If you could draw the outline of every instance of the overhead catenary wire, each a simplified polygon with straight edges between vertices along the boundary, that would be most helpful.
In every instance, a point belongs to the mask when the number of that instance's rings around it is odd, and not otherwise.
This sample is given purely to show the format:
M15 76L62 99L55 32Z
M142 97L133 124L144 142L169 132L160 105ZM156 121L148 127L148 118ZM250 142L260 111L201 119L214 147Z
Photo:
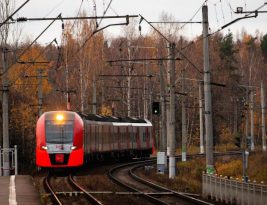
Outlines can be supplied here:
M146 19L140 14L138 15L142 18L141 19L139 23L140 24L143 20L149 24L153 29L158 32L158 34L170 44L171 44L171 41L165 36L156 28ZM200 73L202 73L202 71L200 71L200 70L190 59L186 57L186 55L182 53L182 51L176 48L176 52L177 52L192 65L194 69L195 69Z
M205 0L202 4L193 15L189 20L190 21L188 21L182 25L179 29L180 30L184 28L188 23L192 21L199 12L203 6L204 5L205 5L208 0Z
M233 23L234 23L240 20L245 18L250 17L250 15L253 14L257 13L258 11L259 10L263 8L266 4L264 4L262 5L256 9L252 11L247 13L244 17L238 18L224 25L220 28L213 32L208 35L207 38L208 38L221 31ZM190 43L185 46L180 49L183 50L191 46L197 42L198 42L204 39L206 37L203 37L199 38L195 41L191 41ZM251 17L256 17L256 14L255 16L251 16Z
M27 48L23 50L23 52L19 55L18 59L19 61L21 57L25 54L27 50L29 50L30 47L39 39L41 35L44 35L42 34L46 32L46 31L56 20L57 19L61 17L61 14L60 14L55 18L54 19L40 34L34 39L34 40ZM12 64L12 65L8 67L5 71L0 74L0 76L2 76L10 70L10 68L15 64Z
M17 9L9 16L1 23L0 24L0 28L5 24L11 19L12 19L13 16L23 7L31 0L28 0L26 1Z
M63 0L60 2L49 11L44 17L47 17L48 16L54 11L61 5L62 5L65 0Z
M224 25L225 23L225 17L222 4L222 1L220 0L220 6L222 14Z
M76 17L78 17L80 13L82 7L83 1L84 0L82 0L77 13ZM75 19L72 25L70 30L72 30L74 27L77 21L77 19Z

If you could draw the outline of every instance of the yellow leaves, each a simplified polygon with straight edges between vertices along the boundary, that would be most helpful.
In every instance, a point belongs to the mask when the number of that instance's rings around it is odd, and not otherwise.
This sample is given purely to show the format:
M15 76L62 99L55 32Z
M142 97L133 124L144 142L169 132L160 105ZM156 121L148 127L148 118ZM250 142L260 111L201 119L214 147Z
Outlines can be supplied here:
M102 105L101 109L100 114L106 116L112 116L113 112L112 113L112 108L110 106Z
M242 170L242 161L240 160L233 160L227 163L223 163L219 162L216 163L216 170L217 174L225 176L230 176L237 177L242 175L241 171L239 170Z
M221 130L219 137L220 137L220 143L225 144L226 144L233 141L233 137L231 129L228 127L221 127L220 131Z
M252 40L252 36L246 33L244 33L242 41L246 44L247 44Z
M34 125L35 120L35 116L33 114L32 108L27 104L21 103L19 107L15 106L12 107L10 111L11 113L10 123L11 129L20 131L23 129L34 128L35 124Z

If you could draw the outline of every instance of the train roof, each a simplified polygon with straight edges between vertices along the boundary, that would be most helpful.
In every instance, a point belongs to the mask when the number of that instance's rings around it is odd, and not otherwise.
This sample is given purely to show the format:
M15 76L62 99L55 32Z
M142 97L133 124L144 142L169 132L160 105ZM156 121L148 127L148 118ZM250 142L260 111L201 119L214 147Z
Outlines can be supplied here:
M148 121L144 119L129 117L122 118L122 117L109 116L105 116L92 114L78 113L83 119L93 121L109 122L120 123L148 123Z

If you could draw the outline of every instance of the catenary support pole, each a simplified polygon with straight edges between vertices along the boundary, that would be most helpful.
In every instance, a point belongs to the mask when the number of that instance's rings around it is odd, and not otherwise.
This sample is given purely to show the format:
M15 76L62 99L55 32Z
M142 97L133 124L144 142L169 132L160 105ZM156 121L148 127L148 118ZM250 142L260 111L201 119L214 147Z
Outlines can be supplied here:
M261 102L262 118L262 147L263 151L266 151L266 127L265 122L266 124L265 115L265 98L264 91L263 80L261 83Z
M93 108L92 113L95 114L96 114L96 109L97 111L96 106L97 102L96 97L96 83L95 74L93 77L93 100L92 105L93 103Z
M166 91L166 86L164 78L164 72L163 61L161 60L159 61L160 73L160 94L161 112L161 134L160 147L160 151L164 157L164 168L162 171L164 174L164 171L167 167L167 160L166 156L167 148L167 140L166 121L166 94L165 89Z
M176 174L175 171L176 171L175 154L175 143L176 145L175 138L175 45L174 43L170 43L169 46L169 53L170 59L169 66L170 80L169 78L170 86L170 107L169 112L170 110L169 117L169 131L168 136L170 140L169 141L170 152L169 155L169 178L174 178Z
M15 166L15 175L18 175L18 162L17 149L17 145L15 145L14 148L14 152Z
M9 131L8 126L9 128L8 119L9 119L8 112L9 107L8 104L8 91L9 93L8 86L8 73L6 72L7 66L7 62L6 53L8 52L7 48L2 48L2 52L3 70L2 83L3 87L2 96L2 110L3 130L3 175L5 176L9 176L10 174L10 169L9 150L8 152L9 146Z
M254 92L255 91L251 90L250 95L250 101L251 99L250 106L250 110L251 124L250 123L251 127L250 125L251 131L251 136L250 141L251 151L254 151L255 150L254 143Z
M79 73L80 77L79 75L80 80L79 78L80 82L80 96L81 106L80 110L83 114L84 110L84 101L85 103L84 96L84 90L83 75L84 77L83 71L82 60L80 60L79 63Z
M204 36L203 43L204 65L204 88L205 110L205 127L206 133L205 131L206 139L206 166L207 170L206 170L208 174L214 174L215 170L214 169L214 164L213 143L213 129L212 112L212 108L211 89L211 85L210 81L211 75L209 64L209 55L208 34L209 25L208 20L208 8L205 4L202 8L203 20L203 38Z
M203 123L203 106L202 91L202 84L200 81L199 86L199 121L200 129L199 127L200 131L200 153L203 154L204 152L204 138Z
M42 79L43 75L42 77L43 70L41 69L39 69L37 70L38 74L37 76L38 80L38 112L39 118L42 114L42 106L43 102L42 87Z
M249 136L249 111L248 107L249 103L249 95L250 91L248 87L246 89L246 113L245 117L246 117L245 121L246 119L245 124L246 122L245 127L245 137L244 142L246 142Z
M131 67L131 63L129 60L128 69L128 74L129 76L127 78L127 116L130 117L131 115L131 77L132 71ZM128 59L131 60L131 50L130 43L129 41L128 48Z
M161 98L160 96L161 108L161 151L166 153L167 147L167 142L166 125L166 95L165 91L166 89L166 85L164 79L164 72L163 61L160 61L160 65L159 63L160 69L160 90Z
M187 134L186 121L186 117L185 100L185 96L182 95L181 97L182 111L182 161L186 161L186 154L187 138ZM181 74L182 74L181 79L182 77L182 93L185 93L185 69L182 69Z

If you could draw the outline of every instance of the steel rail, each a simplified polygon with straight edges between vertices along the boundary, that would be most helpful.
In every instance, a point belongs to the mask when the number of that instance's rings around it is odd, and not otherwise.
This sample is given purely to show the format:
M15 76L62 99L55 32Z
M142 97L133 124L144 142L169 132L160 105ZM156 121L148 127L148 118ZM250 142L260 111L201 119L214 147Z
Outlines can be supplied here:
M48 175L45 177L44 182L44 187L51 193L49 194L53 197L51 199L53 203L59 205L63 205L57 196L55 192L52 188L49 181L50 181L51 176L48 172Z
M139 162L129 163L117 166L109 170L109 171L107 174L110 179L117 184L121 186L130 191L135 192L139 194L144 198L155 204L165 205L169 205L169 204L157 198L150 196L150 195L132 187L121 181L121 180L114 176L114 173L119 170L128 166L131 166L135 164L140 164L144 165L154 163L156 162L156 159L152 159L154 160L148 160Z
M72 175L70 174L68 177L68 179L71 185L77 189L83 192L86 196L89 202L93 205L103 205L102 202L101 202L98 200L91 194L82 187L74 180Z
M138 165L129 170L129 175L134 179L139 182L155 189L159 191L171 192L175 196L179 198L181 198L187 201L193 202L194 204L201 205L212 205L212 203L209 203L205 201L189 196L188 195L184 193L180 193L162 186L161 186L150 181L144 179L140 177L135 174L134 175L134 171L143 166L144 165Z

